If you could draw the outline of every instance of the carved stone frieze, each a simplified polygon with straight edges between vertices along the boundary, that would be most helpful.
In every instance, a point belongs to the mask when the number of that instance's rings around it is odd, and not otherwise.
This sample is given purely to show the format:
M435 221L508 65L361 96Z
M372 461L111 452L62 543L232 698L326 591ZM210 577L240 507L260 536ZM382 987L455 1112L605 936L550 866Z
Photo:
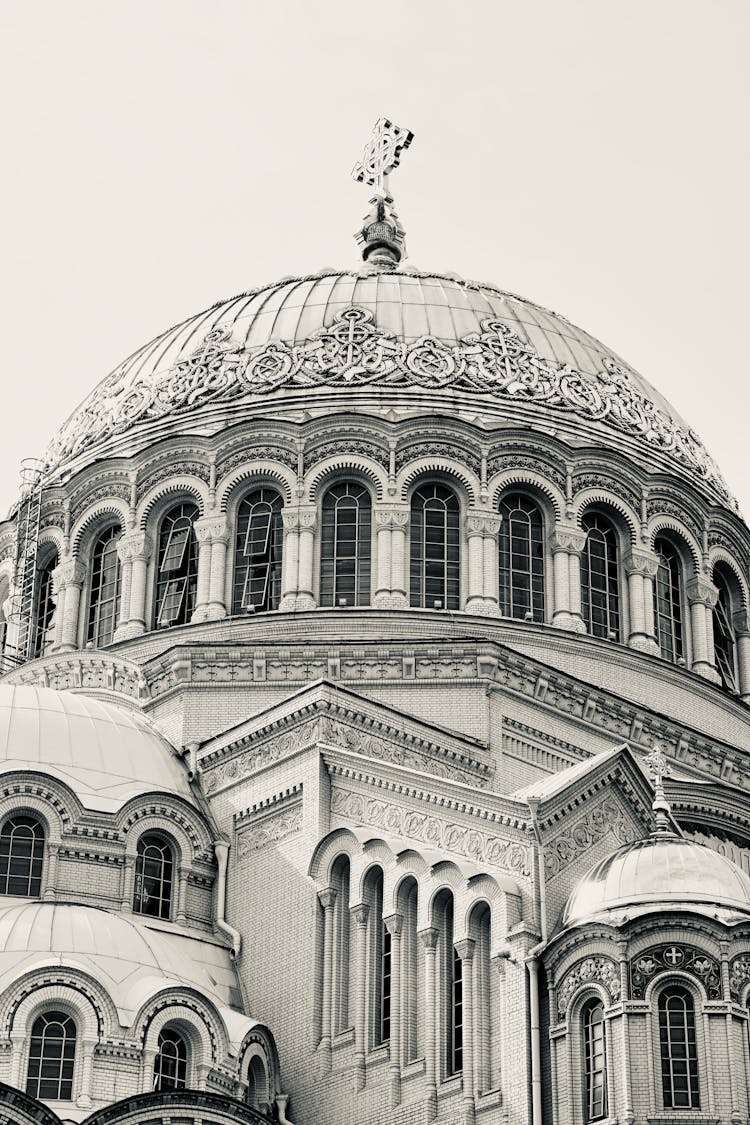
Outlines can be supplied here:
M114 481L90 489L83 489L78 492L71 504L70 513L71 523L75 524L81 516L88 510L101 502L105 502L116 498L129 502L131 494L131 485L126 481Z
M547 878L554 878L574 860L587 852L597 843L611 833L619 845L632 842L637 834L634 826L617 800L611 794L589 809L573 825L567 825L544 845L544 864Z
M501 837L467 824L448 821L429 812L388 802L334 786L331 795L331 813L342 818L381 829L386 833L406 837L428 846L458 854L477 863L490 865L518 876L529 876L531 872L531 854L529 845L522 840Z
M160 466L138 481L136 499L138 503L156 486L165 480L170 480L179 476L193 476L207 484L210 480L210 469L207 461L193 460L176 461L172 459L163 462Z
M702 535L701 527L691 514L687 511L681 503L660 496L649 499L646 506L646 513L649 520L654 516L665 515L672 517L691 531L695 539L700 542Z
M743 993L750 982L750 954L743 954L736 957L730 962L729 973L730 995L735 1002L740 1003L743 997Z
M237 854L240 861L249 854L260 850L271 844L279 842L289 836L301 832L303 811L301 801L297 801L292 805L286 805L248 824L237 834Z
M281 445L274 444L272 445L252 445L232 453L217 463L217 480L222 481L240 466L249 465L257 461L274 461L293 469L297 468L297 456L296 452Z
M353 439L343 438L324 443L305 450L304 457L304 471L306 472L312 467L327 458L339 456L343 454L354 454L367 458L388 469L389 463L389 451L376 443L360 439Z
M640 495L626 482L620 479L600 473L590 472L576 473L573 479L573 485L575 493L593 489L611 493L621 499L636 512L640 511Z
M131 381L121 368L104 381L66 424L48 450L48 462L53 465L141 422L189 410L210 402L273 394L283 387L350 386L358 385L415 386L428 390L448 388L541 405L609 425L670 456L711 484L724 500L733 503L718 470L693 431L682 427L642 393L630 372L608 357L596 376L584 376L570 366L545 360L504 321L490 317L481 322L481 332L469 335L451 346L428 336L407 342L377 327L371 311L353 304L337 313L332 323L298 345L275 341L251 352L231 337L231 328L225 325L211 329L195 350L163 374L137 376Z
M566 973L556 991L558 1013L562 1017L567 1011L572 997L581 986L588 984L598 984L604 987L608 993L611 1001L619 1000L621 993L620 973L616 962L605 956L588 957Z
M7 674L6 681L21 684L40 684L57 690L82 689L107 689L135 699L148 699L149 690L141 670L131 665L112 658L82 652L47 658L43 661L35 661Z
M481 459L478 453L463 445L447 441L434 441L418 443L405 446L397 451L395 461L397 473L406 465L415 460L437 457L441 457L456 461L467 466L479 477L481 468Z
M488 479L501 472L516 471L528 472L542 477L553 482L561 492L565 492L565 473L558 469L548 460L532 456L518 456L510 446L507 453L497 452L489 457L487 463L487 473Z
M703 985L709 1000L718 1000L722 999L721 970L718 961L697 947L680 943L666 943L650 947L630 962L630 987L632 999L643 999L650 981L659 974L671 971L678 971L686 973L698 979Z

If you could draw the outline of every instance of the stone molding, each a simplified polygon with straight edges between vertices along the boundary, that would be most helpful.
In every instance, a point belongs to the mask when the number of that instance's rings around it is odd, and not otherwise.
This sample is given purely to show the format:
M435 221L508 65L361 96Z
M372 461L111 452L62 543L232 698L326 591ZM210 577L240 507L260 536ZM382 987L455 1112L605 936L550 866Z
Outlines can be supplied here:
M119 558L123 562L131 562L138 559L149 560L153 551L153 539L147 532L138 530L125 532L118 541L117 548Z
M247 827L243 826L237 830L237 857L241 859L272 844L278 843L291 835L297 834L302 830L303 808L301 799L291 804L285 804L280 808L273 811L252 821Z
M580 554L585 548L587 533L577 526L567 526L558 522L549 535L549 546L553 554L559 551L569 553Z
M715 608L718 598L718 591L708 577L702 576L696 576L685 584L685 593L690 605L696 604L702 604L711 609Z
M631 548L625 556L623 562L626 574L638 574L652 579L656 576L659 565L659 560L656 554L641 548Z
M194 521L193 526L197 539L199 543L228 542L230 535L229 524L226 515L206 515Z
M599 985L607 992L612 1002L619 1000L621 995L621 987L619 967L615 961L605 956L589 956L567 972L556 989L557 1010L560 1017L564 1017L568 1010L571 1000L578 989L587 985Z

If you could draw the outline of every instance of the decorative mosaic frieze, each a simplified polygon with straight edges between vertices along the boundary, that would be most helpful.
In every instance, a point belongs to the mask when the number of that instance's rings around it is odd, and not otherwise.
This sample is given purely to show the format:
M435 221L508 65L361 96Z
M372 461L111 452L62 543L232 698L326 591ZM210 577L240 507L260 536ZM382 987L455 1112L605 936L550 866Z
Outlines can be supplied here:
M611 833L619 844L631 843L636 837L637 833L632 823L619 803L612 796L608 796L591 808L574 824L566 828L544 845L544 862L547 879L557 875L574 860L588 851L593 846Z
M502 838L465 824L447 821L430 813L377 799L334 786L331 795L331 813L345 819L380 829L386 833L418 841L430 847L461 855L479 864L487 864L519 876L529 876L531 872L531 853L529 845L522 841Z
M598 984L604 987L612 1001L619 1000L621 993L620 975L618 965L612 959L601 956L589 957L571 969L564 977L556 990L558 1012L562 1017L566 1013L572 997L581 986L588 984Z
M721 979L721 970L718 961L708 955L702 949L679 943L667 943L650 947L630 962L630 979L631 999L644 999L646 990L651 980L659 974L677 970L688 974L699 980L704 987L709 1000L718 1000L722 998Z
M119 369L103 382L66 424L48 450L47 459L52 466L141 422L187 411L211 402L274 394L283 387L302 388L380 385L387 388L413 386L429 390L451 389L488 395L495 399L535 403L613 427L670 456L709 482L724 499L733 503L723 479L694 432L679 425L642 394L631 374L613 360L604 358L602 370L593 377L583 375L570 366L544 360L503 321L489 317L481 322L482 332L470 334L452 346L428 336L407 343L375 326L373 312L354 304L338 313L331 324L296 346L276 340L253 352L232 339L229 325L211 329L196 350L160 376L140 376L130 383L125 369Z

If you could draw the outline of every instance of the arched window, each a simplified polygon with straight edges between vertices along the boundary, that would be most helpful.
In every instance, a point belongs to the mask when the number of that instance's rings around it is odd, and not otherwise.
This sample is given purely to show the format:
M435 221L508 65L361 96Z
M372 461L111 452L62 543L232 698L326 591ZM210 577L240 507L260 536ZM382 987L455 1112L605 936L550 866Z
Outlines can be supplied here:
M475 944L474 951L472 992L474 1020L474 1055L478 1089L480 1093L493 1088L493 1069L492 1048L495 1037L492 1032L492 1019L493 977L490 960L491 938L491 913L487 902L480 902L472 909L469 920L469 933Z
M718 599L713 611L713 631L715 660L724 687L731 692L737 692L737 669L735 632L733 618L739 599L735 596L736 582L728 567L720 563L715 566L713 573L713 582L718 591Z
M173 874L173 856L169 844L158 835L146 834L139 839L137 847L133 908L134 912L160 918L169 919L171 912L171 905Z
M350 926L349 900L350 894L350 862L348 856L340 856L332 867L331 885L336 889L336 897L334 905L334 934L333 1009L334 1033L342 1032L350 1026L349 1001Z
M120 567L117 546L122 533L120 526L113 526L106 530L96 541L93 553L87 629L87 640L97 648L112 642L117 622L120 594Z
M411 505L410 606L423 608L459 610L460 563L459 550L459 527L460 511L458 499L451 490L438 483L421 486L413 495Z
M368 958L370 985L369 989L370 1041L374 1047L390 1040L391 964L391 936L384 924L383 917L383 871L379 868L373 868L368 874L365 884L365 894L369 909L367 924Z
M422 1004L422 987L423 972L420 972L420 944L417 931L418 921L418 885L416 879L409 876L402 885L399 891L399 910L403 917L403 923L401 945L401 995L406 999L401 1008L402 1046L404 1061L409 1062L420 1058L420 1012Z
M616 640L620 640L620 614L618 552L617 538L614 526L601 514L592 514L583 517L582 526L587 534L581 561L581 589L583 618L588 632L594 636Z
M5 821L0 834L0 894L30 897L38 897L41 889L44 849L44 830L38 820L27 815L17 815Z
M253 1108L266 1112L270 1109L270 1099L269 1082L266 1068L262 1059L256 1053L250 1060L247 1075L247 1088L245 1096L245 1102Z
M5 610L5 603L8 598L8 582L0 582L0 669L6 670L2 668L2 658L5 651L7 640L7 620Z
M657 638L662 656L675 663L683 658L683 627L680 559L676 550L666 539L657 539L654 546L658 559L658 566L654 588L654 616Z
M594 1122L606 1117L608 1113L606 1046L605 1038L604 1007L600 1000L594 999L586 1003L581 1013L582 1027L582 1041L584 1057L584 1119L586 1123Z
M35 1098L43 1100L71 1100L74 1070L76 1042L76 1026L73 1018L61 1011L50 1011L37 1017L32 1026L26 1086L26 1093Z
M184 502L172 508L164 517L160 525L157 565L155 628L163 628L188 623L194 609L197 584L197 543L193 525L199 514L198 507L192 503Z
M660 993L658 1001L659 1035L664 1109L700 1108L700 1104L694 1003L691 995L685 988L678 986L669 986Z
M321 606L365 606L370 604L371 568L371 500L369 492L359 484L345 483L331 488L325 494L322 507L321 552Z
M452 892L446 890L440 893L435 902L435 922L438 933L437 960L436 965L438 973L438 992L443 1045L441 1065L446 1076L460 1073L463 1065L463 983L462 962L454 946L454 904Z
M283 501L279 493L267 488L259 488L243 498L238 508L235 545L233 594L232 607L234 613L267 611L277 609L280 601L283 533L282 513Z
M185 1089L187 1084L187 1048L185 1040L177 1031L170 1027L166 1027L160 1031L158 1038L158 1047L154 1062L154 1073L153 1088L154 1092Z
M53 581L52 574L58 564L58 557L55 553L40 569L38 573L34 625L33 654L35 658L43 655L52 641L52 629L55 612L55 607L53 599Z
M512 495L503 499L500 505L501 524L499 534L499 585L501 614L506 617L544 622L544 526L541 511L534 502L522 495Z

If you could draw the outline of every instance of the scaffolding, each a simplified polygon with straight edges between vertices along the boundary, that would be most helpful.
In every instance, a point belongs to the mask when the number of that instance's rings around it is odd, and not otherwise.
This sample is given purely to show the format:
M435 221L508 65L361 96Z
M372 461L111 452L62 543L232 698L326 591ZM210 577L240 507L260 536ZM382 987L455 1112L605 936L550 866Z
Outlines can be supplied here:
M42 501L44 462L33 457L22 460L20 497L16 517L16 544L13 589L7 621L15 626L15 647L9 647L7 635L5 648L0 657L0 674L33 658L36 638L34 614L36 593L37 558Z

